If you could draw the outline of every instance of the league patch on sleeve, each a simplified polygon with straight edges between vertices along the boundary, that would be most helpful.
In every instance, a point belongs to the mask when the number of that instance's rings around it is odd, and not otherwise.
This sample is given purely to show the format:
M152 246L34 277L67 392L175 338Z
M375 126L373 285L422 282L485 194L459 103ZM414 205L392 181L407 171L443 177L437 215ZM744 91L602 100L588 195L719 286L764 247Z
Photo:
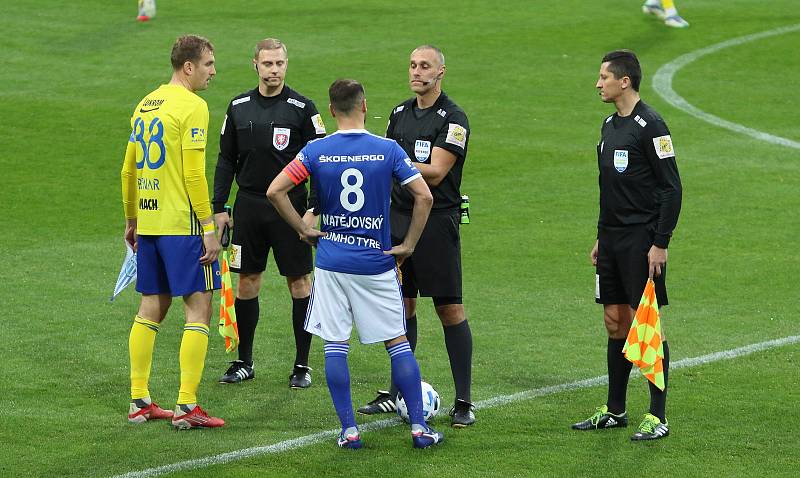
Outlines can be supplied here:
M465 147L467 136L467 130L462 126L456 123L449 123L449 127L445 142L458 146L463 149Z
M194 145L205 145L206 141L206 135L205 128L199 128L195 127L190 129L191 139L191 143Z
M658 137L652 139L655 150L659 158L662 159L670 158L675 156L674 150L670 134Z
M316 134L326 134L326 129L320 114L316 114L310 118L315 129Z

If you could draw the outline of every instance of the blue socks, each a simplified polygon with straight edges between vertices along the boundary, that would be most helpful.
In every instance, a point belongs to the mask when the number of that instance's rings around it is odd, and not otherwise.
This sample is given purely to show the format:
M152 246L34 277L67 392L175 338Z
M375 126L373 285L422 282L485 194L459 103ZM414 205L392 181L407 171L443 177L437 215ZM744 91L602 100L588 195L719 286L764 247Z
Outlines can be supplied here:
M349 350L349 344L343 343L326 342L324 345L325 365L325 370L327 383L334 407L342 425L342 430L356 427L352 404L350 384L350 376L347 358Z
M421 394L421 379L419 367L415 357L408 342L403 342L386 348L390 356L392 372L392 381L399 390L403 397L408 409L409 419L412 425L419 425L426 426L423 416Z

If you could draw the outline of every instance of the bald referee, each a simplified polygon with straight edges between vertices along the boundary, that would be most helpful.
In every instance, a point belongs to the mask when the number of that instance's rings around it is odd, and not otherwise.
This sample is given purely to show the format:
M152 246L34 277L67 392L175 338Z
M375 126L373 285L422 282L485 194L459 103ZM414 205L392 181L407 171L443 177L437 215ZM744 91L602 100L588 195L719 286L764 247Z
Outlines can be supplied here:
M414 96L395 107L390 115L386 136L397 141L410 157L430 188L434 198L434 204L424 231L412 256L402 264L403 290L409 341L413 350L416 346L417 332L417 296L431 297L442 326L455 388L455 401L450 411L452 427L463 428L472 425L475 421L471 395L472 335L463 304L459 206L461 201L460 185L467 154L470 132L467 115L442 89L442 81L446 73L445 59L441 50L433 45L422 45L412 51L409 59L408 80ZM413 203L409 194L396 183L392 194L391 219L393 241L398 244L409 227ZM387 413L395 410L396 389L379 392L376 398L357 410L363 414Z

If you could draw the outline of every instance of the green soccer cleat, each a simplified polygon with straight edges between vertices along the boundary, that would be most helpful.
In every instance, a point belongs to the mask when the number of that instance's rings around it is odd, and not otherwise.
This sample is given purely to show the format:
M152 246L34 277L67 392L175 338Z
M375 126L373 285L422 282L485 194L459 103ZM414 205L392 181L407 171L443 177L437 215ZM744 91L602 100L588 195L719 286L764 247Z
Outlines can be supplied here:
M607 405L602 406L597 408L595 413L586 420L573 424L570 428L577 430L593 430L623 427L627 427L628 421L626 411L619 414L609 413Z
M668 423L662 423L659 418L649 413L647 413L638 428L637 432L631 436L631 441L639 441L660 439L669 435Z

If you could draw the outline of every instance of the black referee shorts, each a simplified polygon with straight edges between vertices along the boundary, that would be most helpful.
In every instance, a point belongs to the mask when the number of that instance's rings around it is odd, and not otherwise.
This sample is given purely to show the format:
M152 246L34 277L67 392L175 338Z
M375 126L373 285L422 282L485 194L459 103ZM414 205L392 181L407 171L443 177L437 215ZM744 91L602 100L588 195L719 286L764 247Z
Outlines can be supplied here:
M279 215L269 202L265 194L263 198L240 192L236 198L233 211L234 219L232 246L235 257L231 259L231 271L239 273L260 273L266 269L268 254L272 250L280 275L285 276L300 276L310 273L312 269L312 259L311 246L300 240L298 235ZM305 212L305 200L293 200L296 209L302 216Z
M459 227L459 216L457 212L436 214L432 212L413 254L401 265L403 297L414 298L418 296L443 298L442 304L460 304L462 296L462 275ZM393 245L401 244L410 225L411 216L391 211L390 219Z
M635 310L638 306L648 278L648 252L653 244L654 232L650 227L642 225L616 228L600 228L596 275L596 302L602 304L629 304ZM654 278L657 302L659 306L669 305L665 283L666 269L665 265L660 276Z

